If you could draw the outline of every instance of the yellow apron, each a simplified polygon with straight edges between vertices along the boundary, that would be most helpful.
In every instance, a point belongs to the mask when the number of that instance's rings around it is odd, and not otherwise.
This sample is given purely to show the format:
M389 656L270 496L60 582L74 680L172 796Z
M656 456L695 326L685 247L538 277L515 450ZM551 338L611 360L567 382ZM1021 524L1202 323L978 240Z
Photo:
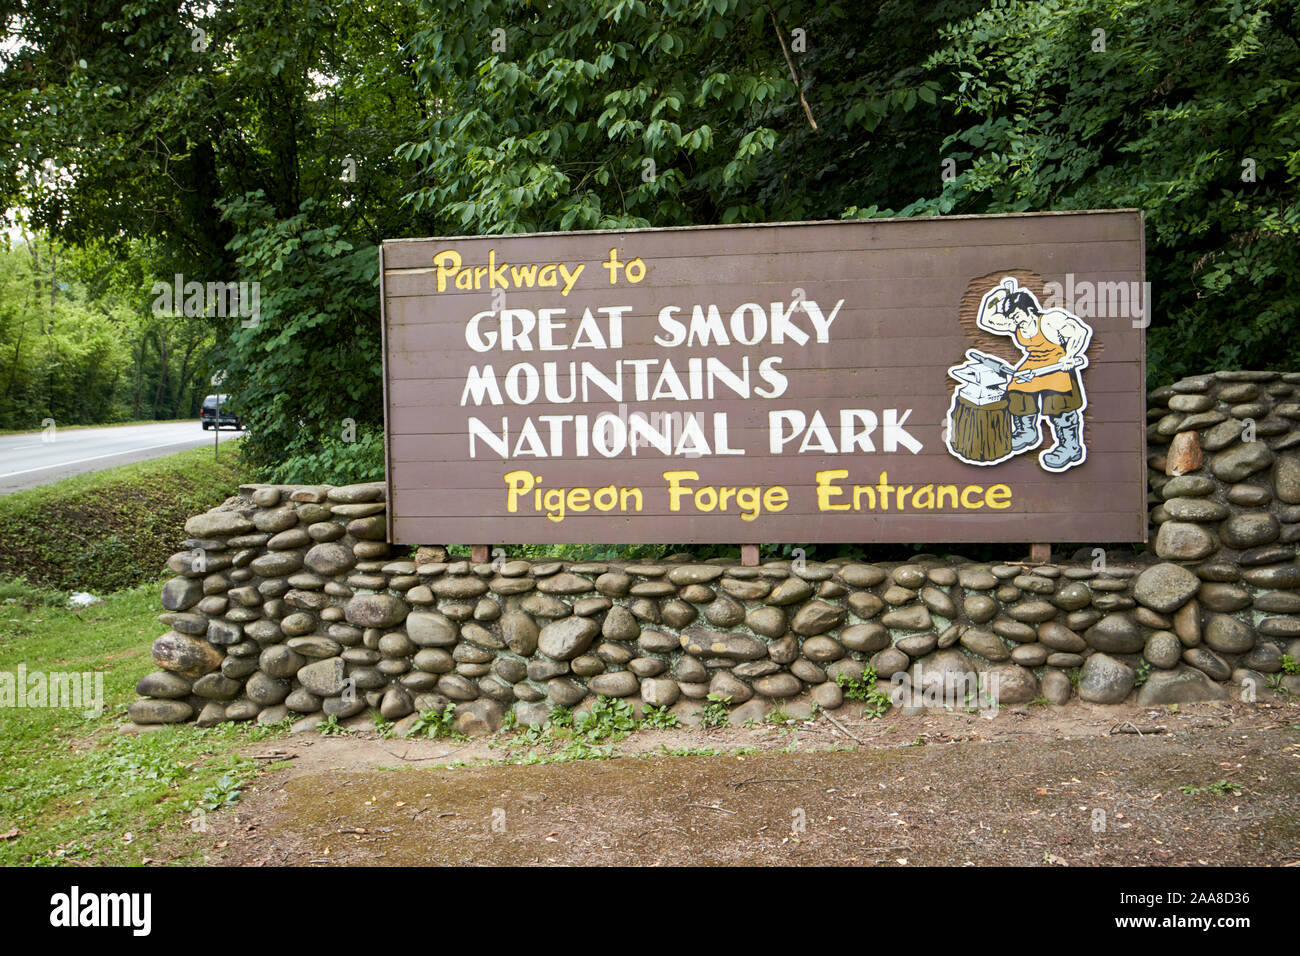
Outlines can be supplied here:
M1043 334L1040 328L1032 338L1025 339L1017 327L1015 334L1016 340L1027 353L1026 359L1019 367L1018 372L1042 368L1056 364L1065 358L1065 350L1063 346L1050 342ZM1030 393L1047 392L1069 393L1072 389L1072 379L1067 371L1054 371L1022 383L1014 381L1008 385L1008 390Z

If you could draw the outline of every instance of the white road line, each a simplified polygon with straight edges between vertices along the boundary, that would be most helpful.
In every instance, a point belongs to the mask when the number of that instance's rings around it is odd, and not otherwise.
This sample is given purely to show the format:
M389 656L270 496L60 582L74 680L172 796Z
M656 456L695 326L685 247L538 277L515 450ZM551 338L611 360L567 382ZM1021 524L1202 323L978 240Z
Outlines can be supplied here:
M191 442L193 438L188 440L175 441L117 451L106 454L71 461L67 461L41 467L0 474L0 478L6 478L46 470L53 468L66 467L110 457L116 457L153 449Z

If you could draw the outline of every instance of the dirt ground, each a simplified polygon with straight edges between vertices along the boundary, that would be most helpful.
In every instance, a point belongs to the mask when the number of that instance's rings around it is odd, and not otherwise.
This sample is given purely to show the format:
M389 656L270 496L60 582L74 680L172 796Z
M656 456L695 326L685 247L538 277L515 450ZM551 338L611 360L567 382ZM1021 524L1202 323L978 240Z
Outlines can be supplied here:
M941 711L867 721L851 707L787 728L639 731L612 745L620 756L536 765L502 765L513 745L508 736L470 741L381 739L374 733L325 738L311 732L248 747L271 768L246 789L240 805L211 815L204 834L178 833L170 844L178 856L199 840L207 863L222 865L913 865L1300 865L1300 703L1186 703L1177 709L1071 705L1001 710L996 717ZM756 749L759 753L665 756L664 748ZM531 749L536 756L559 750L552 744Z

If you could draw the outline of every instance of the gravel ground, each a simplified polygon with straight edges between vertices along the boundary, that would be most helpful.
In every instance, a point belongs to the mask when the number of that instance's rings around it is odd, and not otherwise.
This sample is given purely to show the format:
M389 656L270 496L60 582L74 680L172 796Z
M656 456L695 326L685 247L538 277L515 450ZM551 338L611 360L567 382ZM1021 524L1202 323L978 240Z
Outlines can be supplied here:
M384 740L371 733L325 738L308 733L252 747L270 766L235 808L212 815L207 833L177 832L171 845L178 857L198 842L208 863L224 865L461 865L465 864L662 865L1298 865L1300 854L1300 703L1286 701L1255 704L1209 703L1157 709L1070 706L1004 710L994 719L950 711L870 720L853 717L851 708L788 728L640 731L613 745L616 757L530 765L502 765L511 741ZM665 748L749 749L747 754L665 756ZM553 745L532 748L535 758L559 750Z

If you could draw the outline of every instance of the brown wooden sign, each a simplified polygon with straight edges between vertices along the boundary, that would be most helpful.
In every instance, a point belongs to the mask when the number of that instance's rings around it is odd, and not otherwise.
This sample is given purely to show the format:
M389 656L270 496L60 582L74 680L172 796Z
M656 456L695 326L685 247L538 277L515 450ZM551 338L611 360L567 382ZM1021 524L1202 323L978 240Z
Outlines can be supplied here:
M1147 317L1142 214L1134 210L403 240L385 242L381 260L390 534L398 543L955 542L1138 541L1146 538L1144 330Z

